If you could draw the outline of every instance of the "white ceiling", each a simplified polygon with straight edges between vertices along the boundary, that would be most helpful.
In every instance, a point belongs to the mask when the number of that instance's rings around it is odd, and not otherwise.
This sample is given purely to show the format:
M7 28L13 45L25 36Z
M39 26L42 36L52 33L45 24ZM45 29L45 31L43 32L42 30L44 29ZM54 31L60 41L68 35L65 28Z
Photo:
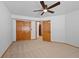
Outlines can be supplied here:
M43 16L39 15L43 12L32 12L35 10L41 9L42 8L39 2L40 1L4 1L4 2L12 14L25 16L36 17L44 17L56 15L60 15L68 13L74 11L79 10L79 1L59 1L62 3L60 5L56 7L51 9L52 10L56 12L53 14L49 13L45 13ZM49 6L57 2L58 1L45 1L45 5L46 4Z

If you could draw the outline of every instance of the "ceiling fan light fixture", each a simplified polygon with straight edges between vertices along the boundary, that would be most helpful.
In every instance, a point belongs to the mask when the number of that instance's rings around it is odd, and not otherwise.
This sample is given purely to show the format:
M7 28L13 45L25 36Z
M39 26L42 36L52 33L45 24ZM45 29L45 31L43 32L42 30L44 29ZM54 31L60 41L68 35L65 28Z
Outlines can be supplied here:
M47 10L45 9L42 11L47 12Z
M42 11L41 16L45 13L47 12L52 13L53 13L55 12L50 10L50 9L55 7L59 5L60 5L60 1L59 1L56 3L50 6L46 6L48 5L43 2L45 1L40 1L41 6L42 6L41 10L35 10L38 11Z

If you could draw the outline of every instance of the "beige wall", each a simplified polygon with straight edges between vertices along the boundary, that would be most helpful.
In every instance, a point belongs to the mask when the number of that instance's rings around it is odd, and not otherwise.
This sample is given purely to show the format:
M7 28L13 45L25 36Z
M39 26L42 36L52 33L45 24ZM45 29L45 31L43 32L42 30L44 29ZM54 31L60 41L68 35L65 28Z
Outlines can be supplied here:
M8 10L5 5L1 2L0 3L0 58L4 52L5 52L8 47L12 42L12 22L10 16L10 14Z
M66 15L65 24L66 22L66 30L65 28L66 32L66 43L68 43L79 47L79 11L75 11L75 12L70 13Z

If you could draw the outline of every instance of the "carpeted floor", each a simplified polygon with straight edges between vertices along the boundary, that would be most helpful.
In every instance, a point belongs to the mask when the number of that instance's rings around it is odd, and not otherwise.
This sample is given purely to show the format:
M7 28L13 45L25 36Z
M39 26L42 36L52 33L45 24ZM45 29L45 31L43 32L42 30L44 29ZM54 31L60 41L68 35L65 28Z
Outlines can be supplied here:
M79 57L79 48L76 48L69 45L67 45L63 43L52 42L48 42L37 40L29 40L27 41L21 41L13 43L11 47L9 48L3 56L3 58L70 58L71 56L71 58L75 57L75 58Z

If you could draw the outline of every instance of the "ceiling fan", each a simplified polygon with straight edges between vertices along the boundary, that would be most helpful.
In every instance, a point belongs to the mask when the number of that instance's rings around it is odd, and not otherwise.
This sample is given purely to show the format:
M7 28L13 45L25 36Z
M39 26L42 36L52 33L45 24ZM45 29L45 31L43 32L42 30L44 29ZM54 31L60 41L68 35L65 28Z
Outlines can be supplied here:
M61 2L58 2L48 7L44 2L45 1L40 1L40 3L42 7L42 9L40 10L34 10L34 12L41 11L42 11L41 15L42 15L47 12L52 13L53 13L55 12L50 10L50 9L55 7L61 4L59 3Z

